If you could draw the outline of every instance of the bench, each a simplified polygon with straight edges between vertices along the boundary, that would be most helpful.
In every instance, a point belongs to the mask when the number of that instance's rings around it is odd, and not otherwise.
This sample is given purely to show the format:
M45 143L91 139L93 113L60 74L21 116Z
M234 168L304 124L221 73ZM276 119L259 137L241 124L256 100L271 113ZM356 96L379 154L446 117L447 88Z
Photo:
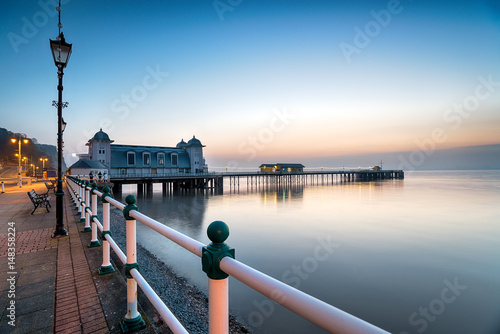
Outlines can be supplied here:
M45 182L45 186L47 187L47 195L48 193L49 192L51 191L49 190L53 190L54 194L55 192L55 187L56 189L54 182L51 181L50 185L49 182Z
M45 206L47 212L50 212L48 208L51 207L50 203L49 201L51 197L46 194L38 194L33 190L28 192L27 193L34 206L34 210L30 213L33 214L38 207Z

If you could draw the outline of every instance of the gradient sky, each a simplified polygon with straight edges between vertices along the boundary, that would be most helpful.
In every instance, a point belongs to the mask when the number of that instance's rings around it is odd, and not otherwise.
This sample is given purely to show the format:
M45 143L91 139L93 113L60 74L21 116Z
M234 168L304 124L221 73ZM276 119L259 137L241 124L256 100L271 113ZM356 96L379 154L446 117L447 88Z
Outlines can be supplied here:
M64 134L65 157L70 164L72 153L86 153L86 143L101 126L117 144L175 146L182 138L187 141L194 135L206 145L205 154L209 167L230 164L257 166L261 163L282 161L301 162L341 156L419 150L432 147L439 149L500 143L500 6L498 1L358 1L280 0L128 1L66 0L62 6L62 23L66 41L73 44L73 52L65 72L63 100L70 103L63 116L68 125ZM0 3L1 127L37 138L39 142L56 145L57 113L51 102L57 98L57 76L48 41L58 36L57 17L50 0L32 1L15 0Z

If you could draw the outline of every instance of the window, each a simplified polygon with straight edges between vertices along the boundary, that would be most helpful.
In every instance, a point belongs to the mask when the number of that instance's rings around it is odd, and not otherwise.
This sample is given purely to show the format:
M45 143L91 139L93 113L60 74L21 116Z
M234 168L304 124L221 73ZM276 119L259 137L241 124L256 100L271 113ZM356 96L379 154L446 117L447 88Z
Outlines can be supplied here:
M172 154L171 158L171 162L172 166L177 166L178 164L178 155L176 154Z
M165 157L164 153L158 153L158 165L164 165L165 163Z
M127 164L130 166L134 166L135 164L135 152L128 152L127 155Z
M143 153L143 165L150 165L150 154L148 151L147 153Z

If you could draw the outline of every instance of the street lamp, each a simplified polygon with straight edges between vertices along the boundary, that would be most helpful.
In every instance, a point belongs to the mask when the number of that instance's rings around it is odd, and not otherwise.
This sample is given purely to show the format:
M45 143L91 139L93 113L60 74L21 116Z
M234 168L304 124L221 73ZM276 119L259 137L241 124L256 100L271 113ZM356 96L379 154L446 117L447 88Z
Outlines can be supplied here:
M48 161L48 158L41 158L38 160L42 161L42 168L45 169L45 162Z
M22 134L18 134L18 138L13 138L12 137L11 142L14 143L18 142L19 146L18 151L18 171L19 187L22 188L22 169L21 158L22 160L21 151L21 143L25 143L26 144L29 142L27 138L26 140L26 135Z
M56 40L50 40L50 45L55 65L58 70L58 101L53 101L52 105L57 107L58 113L58 128L57 139L58 163L56 197L56 227L52 235L52 237L69 235L68 234L64 227L63 212L63 198L64 194L62 186L62 154L63 130L62 109L67 106L67 102L62 103L63 79L63 69L66 67L70 57L72 49L72 44L66 43L64 35L61 31L62 26L60 17L61 15L61 11L60 0L59 2L59 6L55 7L59 14L59 21L58 25L59 29L59 34Z
M42 177L45 181L47 179L46 174L47 176L46 172L45 167L45 162L48 161L48 158L40 158L40 161L42 161Z

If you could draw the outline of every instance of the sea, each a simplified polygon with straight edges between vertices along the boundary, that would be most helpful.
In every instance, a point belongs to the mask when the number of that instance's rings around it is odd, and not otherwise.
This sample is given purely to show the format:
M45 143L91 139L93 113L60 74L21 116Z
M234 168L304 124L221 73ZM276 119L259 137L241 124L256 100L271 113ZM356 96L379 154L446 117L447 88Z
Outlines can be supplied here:
M392 333L441 333L493 334L500 333L500 170L474 170L470 171L406 171L404 179L363 182L320 181L284 186L247 185L246 179L240 179L239 185L226 183L222 191L191 191L162 195L161 185L155 186L152 194L138 196L137 204L141 212L205 244L210 242L206 234L207 226L214 221L223 221L229 226L230 236L225 242L235 250L236 259L323 301ZM253 333L326 333L322 329L312 324L236 280L230 277L230 312ZM207 275L201 270L201 260L138 222L137 238L139 243L204 292L208 291ZM123 186L122 198L131 193L137 195L135 185Z

